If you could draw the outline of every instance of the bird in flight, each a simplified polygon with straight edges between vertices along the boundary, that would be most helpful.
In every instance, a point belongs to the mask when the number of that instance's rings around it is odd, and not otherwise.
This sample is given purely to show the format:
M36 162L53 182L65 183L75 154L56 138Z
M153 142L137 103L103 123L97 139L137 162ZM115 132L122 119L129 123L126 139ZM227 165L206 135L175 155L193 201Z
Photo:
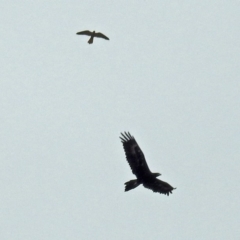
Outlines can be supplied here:
M85 35L90 36L90 38L88 42L90 44L94 43L93 42L94 37L102 38L108 40L109 40L109 38L103 34L99 32L96 33L95 31L91 32L91 31L86 30L84 31L78 32L75 34L80 35Z
M134 137L128 132L124 132L124 135L122 132L120 138L121 139L126 156L126 158L131 168L132 172L132 173L136 175L137 179L131 180L125 183L125 191L128 191L133 189L137 187L141 184L146 188L158 193L168 195L173 192L171 191L175 189L176 189L166 182L162 181L156 178L162 174L158 173L152 173L149 168L145 159L144 155L136 141Z

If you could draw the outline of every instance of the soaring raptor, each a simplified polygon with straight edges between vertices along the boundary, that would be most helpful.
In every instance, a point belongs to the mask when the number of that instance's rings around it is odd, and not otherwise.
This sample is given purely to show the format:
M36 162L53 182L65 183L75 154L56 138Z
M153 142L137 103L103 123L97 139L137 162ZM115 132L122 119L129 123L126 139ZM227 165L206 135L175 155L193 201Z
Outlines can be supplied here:
M140 148L135 139L129 132L124 132L126 133L121 133L120 139L121 139L126 156L126 158L131 168L132 172L132 173L136 175L137 179L133 180L131 180L125 183L125 191L127 191L131 190L135 188L141 184L145 187L152 190L153 192L157 192L161 194L165 194L168 195L176 188L174 188L169 184L156 178L162 174L158 173L152 173L149 168L146 161L143 153Z
M90 36L90 38L88 42L90 44L94 43L93 42L94 37L102 38L108 40L109 40L109 38L103 34L99 32L96 33L95 31L91 32L91 31L86 30L84 31L78 32L75 34L80 35L85 35Z

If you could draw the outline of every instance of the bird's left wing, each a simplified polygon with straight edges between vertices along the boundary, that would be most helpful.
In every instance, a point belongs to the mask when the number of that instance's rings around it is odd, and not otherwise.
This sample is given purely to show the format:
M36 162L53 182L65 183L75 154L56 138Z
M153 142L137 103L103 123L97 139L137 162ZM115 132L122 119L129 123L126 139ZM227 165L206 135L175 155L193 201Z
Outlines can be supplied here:
M103 38L107 40L109 40L109 38L103 34L99 32L97 33L95 33L95 37Z
M161 181L162 180L156 178L155 180L151 182L143 183L143 186L147 188L152 190L153 192L157 192L162 194L169 195L169 194L173 192L171 191L177 188L174 188L169 184L167 182Z
M84 35L91 36L92 34L93 33L87 30L79 32L78 32L75 34L80 35Z
M124 135L122 132L120 138L123 144L123 146L126 156L126 158L132 170L133 174L134 174L138 177L136 178L142 178L143 176L151 174L151 171L150 171L146 161L143 153L136 141L134 137L129 133L125 132Z

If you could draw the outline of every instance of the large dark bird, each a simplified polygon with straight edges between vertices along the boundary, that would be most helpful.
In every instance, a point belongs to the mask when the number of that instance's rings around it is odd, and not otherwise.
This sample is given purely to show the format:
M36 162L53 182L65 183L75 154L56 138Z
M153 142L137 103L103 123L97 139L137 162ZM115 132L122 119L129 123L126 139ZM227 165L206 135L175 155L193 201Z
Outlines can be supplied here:
M132 180L131 180L125 183L125 191L127 191L131 190L135 188L141 184L145 187L152 190L153 192L157 192L163 194L169 195L175 188L174 188L169 184L165 182L158 179L156 178L162 174L156 173L152 173L149 168L146 161L143 153L140 148L135 139L129 132L125 132L124 135L122 132L120 138L123 144L123 146L126 156L128 162L132 170L133 174L135 174L137 178L138 179Z
M75 34L80 35L85 35L90 36L90 38L88 42L90 44L94 43L93 42L94 37L102 38L108 40L109 40L109 38L103 34L99 32L97 34L94 30L93 32L87 30L85 31L78 32Z

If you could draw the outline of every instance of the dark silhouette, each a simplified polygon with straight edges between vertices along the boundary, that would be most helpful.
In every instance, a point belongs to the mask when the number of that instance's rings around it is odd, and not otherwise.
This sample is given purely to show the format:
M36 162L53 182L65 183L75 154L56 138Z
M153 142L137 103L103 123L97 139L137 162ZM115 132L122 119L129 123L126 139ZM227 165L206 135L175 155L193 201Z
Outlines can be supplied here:
M90 38L88 42L90 44L94 43L93 42L94 37L103 38L107 40L108 40L110 39L103 34L99 32L97 34L94 30L93 32L86 30L87 31L82 31L75 34L81 35L85 35L90 36Z
M145 187L152 190L153 192L157 192L163 194L169 195L169 193L172 193L172 190L177 189L166 183L156 178L162 174L156 173L152 173L149 168L145 159L144 155L139 146L134 138L129 132L125 132L124 135L122 132L120 138L123 144L123 146L126 156L126 158L132 170L133 174L135 174L137 178L138 179L132 180L131 180L125 183L125 191L127 191L131 190L135 188L141 184Z

